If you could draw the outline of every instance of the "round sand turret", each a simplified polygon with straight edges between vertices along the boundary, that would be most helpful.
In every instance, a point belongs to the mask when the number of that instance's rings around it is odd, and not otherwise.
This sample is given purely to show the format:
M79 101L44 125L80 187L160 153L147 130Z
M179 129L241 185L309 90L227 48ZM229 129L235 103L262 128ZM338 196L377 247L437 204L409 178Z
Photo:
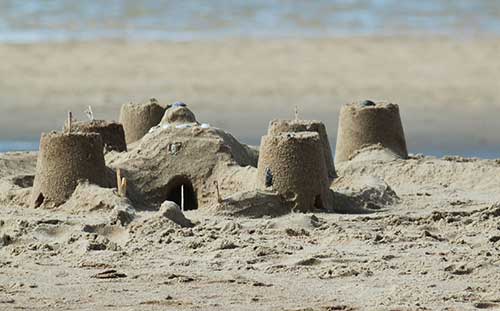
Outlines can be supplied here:
M180 124L193 123L197 123L196 117L192 111L183 103L177 103L167 109L161 122L163 124Z
M270 135L262 137L257 176L257 189L274 190L287 199L293 199L295 211L309 212L319 209L330 209L329 190L329 181L323 153L323 146L319 134L314 132L299 132L293 133L289 132Z
M125 133L126 143L129 144L139 140L153 127L159 124L165 112L164 108L158 104L156 100L151 100L150 102L143 104L128 103L122 106L120 114L120 123L123 125Z
M53 132L46 134L42 134L40 142L40 151L38 156L35 180L32 192L31 201L32 206L37 207L43 204L46 206L58 206L64 203L72 194L77 185L79 180L86 180L91 183L104 186L106 182L106 170L103 152L103 143L100 134L92 133L59 133Z
M279 133L294 132L314 132L318 133L322 144L322 148L324 156L325 162L326 167L328 172L328 176L332 179L336 178L337 176L334 164L330 143L328 137L327 131L325 126L322 122L318 121L308 120L272 120L269 127L268 135L275 135Z
M101 135L103 141L104 147L106 151L116 151L120 152L127 151L127 147L125 139L125 135L124 130L122 124L115 122L111 122L103 120L95 120L87 122L81 121L72 122L72 132L93 133L97 133Z
M337 163L350 160L359 150L377 144L388 149L401 158L407 158L408 155L405 138L398 105L385 102L374 102L366 100L366 101L349 104L343 106L340 111L338 131L335 160Z

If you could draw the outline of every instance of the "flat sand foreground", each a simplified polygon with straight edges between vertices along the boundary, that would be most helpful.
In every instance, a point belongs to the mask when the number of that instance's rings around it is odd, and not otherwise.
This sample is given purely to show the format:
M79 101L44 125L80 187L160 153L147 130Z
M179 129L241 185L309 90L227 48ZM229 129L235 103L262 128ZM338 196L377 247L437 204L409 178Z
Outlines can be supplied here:
M299 105L302 117L320 119L326 122L331 140L335 139L339 106L349 101L368 98L389 100L400 105L410 151L417 152L439 150L446 154L468 150L494 153L500 150L500 132L498 91L500 78L500 39L463 40L444 38L352 38L346 39L276 40L223 40L214 42L160 43L101 41L78 43L0 44L0 139L38 139L40 132L60 128L68 110L74 111L77 117L84 118L83 110L91 104L98 118L117 119L121 104L130 101L142 101L154 96L165 102L181 100L191 105L200 120L228 130L247 143L258 144L271 118L292 117L294 105Z

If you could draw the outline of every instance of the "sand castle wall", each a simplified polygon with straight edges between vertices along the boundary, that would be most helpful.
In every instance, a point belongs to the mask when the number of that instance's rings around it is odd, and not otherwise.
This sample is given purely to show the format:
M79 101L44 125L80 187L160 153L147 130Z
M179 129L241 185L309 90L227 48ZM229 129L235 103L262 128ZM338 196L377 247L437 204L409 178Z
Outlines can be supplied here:
M71 195L76 187L79 180L87 180L91 183L104 186L106 182L106 170L103 152L103 143L100 134L94 133L54 133L42 134L40 142L40 151L38 156L36 174L31 199L31 204L35 207L42 205L58 206L65 202Z
M152 100L150 102L143 104L128 103L122 106L120 114L120 123L123 125L125 133L126 143L129 144L139 140L153 127L159 124L165 113L165 108L161 107L156 101Z
M102 120L94 120L89 122L77 121L72 123L72 132L97 133L101 135L103 141L104 147L107 151L116 151L120 152L127 151L127 146L125 138L125 133L122 124L115 122L110 122Z
M257 188L276 191L287 199L293 199L295 205L294 210L304 212L313 211L319 209L329 209L331 204L329 198L329 180L324 158L323 146L319 134L314 132L297 132L295 133L279 133L275 135L267 135L262 138L257 177Z
M339 119L338 135L337 140L335 160L337 162L347 161L358 151L366 147L378 144L390 150L402 158L408 158L407 148L398 105L385 102L377 102L365 101L344 105L341 109Z
M322 144L322 148L324 156L325 162L330 179L333 179L337 177L333 158L330 144L327 132L326 127L323 123L319 121L309 120L272 120L269 127L268 135L275 135L280 133L293 132L314 132L318 133Z

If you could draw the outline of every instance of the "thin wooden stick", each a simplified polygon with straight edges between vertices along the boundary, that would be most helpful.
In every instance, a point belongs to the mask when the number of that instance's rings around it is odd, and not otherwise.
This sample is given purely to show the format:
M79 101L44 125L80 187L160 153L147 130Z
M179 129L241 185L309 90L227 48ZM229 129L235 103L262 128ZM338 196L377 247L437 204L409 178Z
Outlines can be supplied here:
M122 196L122 184L121 169L119 168L117 168L116 173L117 189L119 197L120 196Z
M67 128L67 132L70 133L71 133L72 129L72 119L73 121L72 113L70 110L68 113Z
M298 106L296 105L294 109L295 119L296 120L300 119L299 118L299 115Z
M214 184L216 188L217 202L220 203L222 202L222 198L221 198L219 189L219 185L218 181L214 181Z
M121 181L121 196L124 197L126 196L127 192L127 180L124 176Z

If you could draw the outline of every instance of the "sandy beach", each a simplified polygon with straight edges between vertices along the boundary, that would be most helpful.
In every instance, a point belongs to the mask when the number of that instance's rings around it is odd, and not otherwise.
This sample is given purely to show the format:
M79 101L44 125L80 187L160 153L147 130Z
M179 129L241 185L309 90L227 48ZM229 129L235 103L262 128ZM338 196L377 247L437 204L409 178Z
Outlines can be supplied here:
M141 102L153 97L167 103L182 100L196 109L199 119L227 129L248 144L258 144L271 118L291 117L296 104L303 118L322 120L326 123L333 146L336 135L338 112L341 105L351 101L368 98L389 100L400 105L410 153L465 154L493 157L500 151L498 88L500 73L500 40L494 38L464 39L440 37L412 38L360 37L340 39L314 39L234 40L228 39L188 42L132 42L104 40L87 42L0 44L0 139L5 140L38 140L40 132L61 128L68 110L72 110L77 118L85 119L83 112L90 104L99 118L117 119L120 105L130 101Z

